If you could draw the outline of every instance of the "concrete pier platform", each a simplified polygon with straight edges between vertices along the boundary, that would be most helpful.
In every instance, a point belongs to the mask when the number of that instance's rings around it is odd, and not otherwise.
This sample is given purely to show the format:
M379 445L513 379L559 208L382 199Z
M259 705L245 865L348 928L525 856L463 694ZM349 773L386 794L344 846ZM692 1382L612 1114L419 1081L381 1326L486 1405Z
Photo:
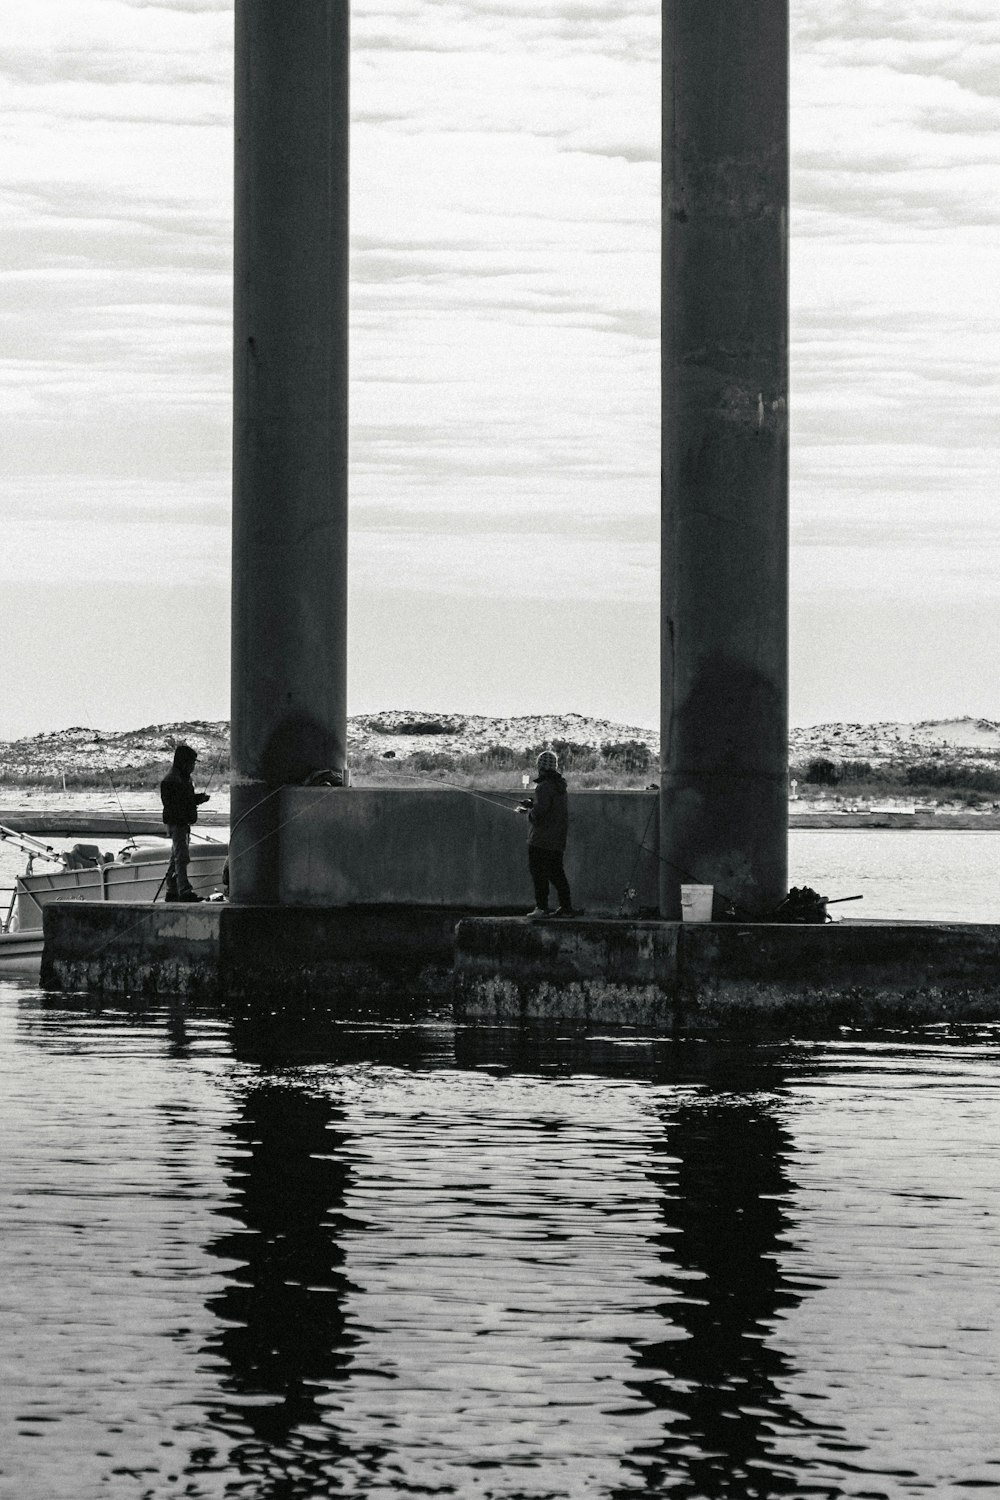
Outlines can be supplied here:
M221 924L224 908L222 903L138 904L68 901L51 904L43 909L44 946L41 969L42 987L60 992L127 996L177 994L214 998L218 992Z
M594 921L532 923L491 919L465 919L456 930L454 986L456 1018L467 1022L560 1021L692 1030L758 1026L789 1028L1000 1020L1000 926L963 924L865 924L797 925Z
M66 993L133 996L179 994L222 1001L237 1016L326 1016L336 1019L449 1012L469 1026L545 1022L692 1031L748 1028L789 1029L1000 1021L1000 925L867 923L808 926L582 919L538 923L446 907L376 906L279 908L214 904L153 906L67 902L46 907L42 985Z
M467 909L378 906L326 908L237 906L219 903L142 905L66 902L45 907L42 987L61 992L134 996L180 994L221 999L237 1012L253 1008L304 1012L315 1007L355 1016L371 1005L411 1011L415 1003L435 1010L450 1002L455 929Z

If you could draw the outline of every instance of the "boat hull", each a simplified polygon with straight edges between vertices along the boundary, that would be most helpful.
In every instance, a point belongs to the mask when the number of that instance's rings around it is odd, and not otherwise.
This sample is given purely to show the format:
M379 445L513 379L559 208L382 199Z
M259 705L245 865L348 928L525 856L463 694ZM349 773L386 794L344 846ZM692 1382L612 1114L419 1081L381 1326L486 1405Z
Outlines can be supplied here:
M37 969L42 956L44 907L57 902L77 901L143 904L162 901L170 853L169 843L136 850L131 857L77 870L59 869L22 876L17 882L15 927L0 934L0 966L5 972L20 968ZM188 872L193 889L203 900L222 893L223 871L228 855L228 846L220 843L193 849Z
M7 973L15 972L36 973L40 966L43 947L43 935L40 929L26 932L0 933L0 972Z

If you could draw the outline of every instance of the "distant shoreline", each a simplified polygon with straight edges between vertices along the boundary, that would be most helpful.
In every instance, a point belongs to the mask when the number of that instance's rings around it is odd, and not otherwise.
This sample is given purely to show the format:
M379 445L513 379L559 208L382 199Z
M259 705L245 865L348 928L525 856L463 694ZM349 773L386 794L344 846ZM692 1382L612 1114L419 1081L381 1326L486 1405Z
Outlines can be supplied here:
M1000 720L969 717L912 722L834 723L792 729L789 740L790 827L894 827L988 829L1000 802ZM388 710L348 718L347 750L355 786L454 785L491 792L519 791L524 773L532 774L539 748L554 748L576 789L641 790L660 777L660 742L654 730L571 713L506 717ZM126 810L158 813L158 787L177 742L188 741L199 755L196 787L212 790L208 813L227 805L230 768L229 723L192 719L109 733L76 727L0 745L0 804L14 810L71 809L80 797L102 802L113 823L119 797ZM916 811L881 822L882 810L897 804ZM853 821L849 810L867 806L878 809Z
M943 811L928 812L883 811L872 813L818 811L814 812L789 812L788 824L789 829L864 830L908 829L938 831L983 831L1000 830L1000 812Z
M126 838L130 836L166 837L159 807L153 804L148 793L123 793L121 808L103 793L81 792L65 795L49 792L27 802L0 808L0 824L30 836ZM789 807L788 829L874 831L883 830L968 831L983 832L1000 830L1000 811L978 813L966 810L929 811L879 810L871 812L796 809ZM216 791L217 806L201 810L197 827L206 831L229 827L228 788ZM442 783L426 783L428 790L441 789ZM587 789L580 789L579 795L587 795ZM632 795L644 795L638 788Z
M168 837L159 810L130 810L125 814L105 808L90 810L78 807L24 808L0 808L0 824L29 837L99 838ZM202 813L193 836L201 829L210 830L225 829L229 824L229 812Z

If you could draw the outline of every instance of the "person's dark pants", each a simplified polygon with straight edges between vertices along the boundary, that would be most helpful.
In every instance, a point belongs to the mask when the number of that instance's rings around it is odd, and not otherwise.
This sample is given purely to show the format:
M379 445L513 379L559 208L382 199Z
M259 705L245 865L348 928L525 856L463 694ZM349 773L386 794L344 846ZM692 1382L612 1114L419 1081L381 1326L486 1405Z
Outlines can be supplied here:
M550 882L556 891L560 907L569 909L571 905L570 889L563 865L563 852L559 850L551 850L529 845L528 850L529 868L533 882L536 906L545 909L548 905L548 890Z
M188 866L190 855L190 829L188 825L180 824L172 824L167 826L171 841L172 851L165 878L165 895L167 899L178 899L193 891L188 876Z

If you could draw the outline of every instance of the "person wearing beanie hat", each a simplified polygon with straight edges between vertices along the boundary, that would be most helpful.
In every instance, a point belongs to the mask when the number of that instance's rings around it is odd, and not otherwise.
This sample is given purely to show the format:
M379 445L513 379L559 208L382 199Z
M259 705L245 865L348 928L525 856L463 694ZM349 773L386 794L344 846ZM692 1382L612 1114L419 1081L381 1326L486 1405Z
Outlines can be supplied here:
M528 915L535 920L551 915L561 917L574 916L569 885L563 865L563 856L567 841L568 825L568 806L567 783L558 768L558 757L552 749L545 749L537 756L537 773L534 795L520 804L517 810L527 815L529 824L528 843L528 861L535 894L535 907ZM555 888L559 903L557 910L550 914L548 900L549 884Z
M210 799L207 793L195 793L191 776L198 754L190 745L181 743L175 747L172 767L160 784L163 818L170 836L172 851L165 879L165 901L199 902L202 898L194 892L188 877L188 866L190 854L190 831L198 816L197 807Z

